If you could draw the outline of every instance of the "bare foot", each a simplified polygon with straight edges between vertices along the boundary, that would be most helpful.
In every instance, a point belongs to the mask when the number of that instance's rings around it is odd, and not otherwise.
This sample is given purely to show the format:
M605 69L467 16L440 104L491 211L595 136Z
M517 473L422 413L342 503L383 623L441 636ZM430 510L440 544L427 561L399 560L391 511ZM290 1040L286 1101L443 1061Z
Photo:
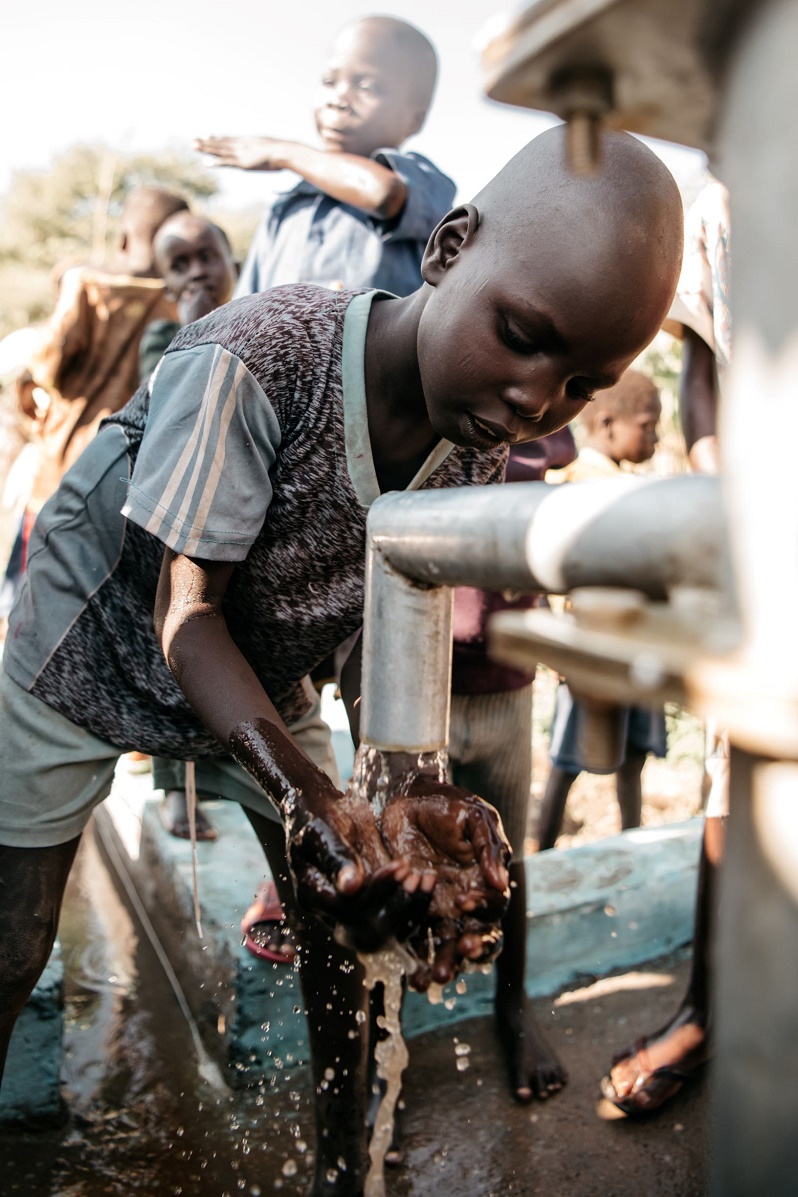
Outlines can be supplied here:
M690 1005L682 1008L674 1019L658 1032L641 1038L635 1045L615 1055L610 1073L602 1082L603 1096L629 1115L653 1112L678 1092L684 1081L691 1078L711 1056L710 1040L702 1019Z
M534 1099L545 1100L559 1092L568 1083L568 1073L545 1038L536 1020L530 1003L523 993L519 999L516 995L497 994L495 1002L496 1026L509 1071L511 1092L517 1101L527 1103Z
M177 789L167 791L160 805L159 812L162 823L167 832L177 838L190 839L190 828L187 804L186 791ZM198 804L196 810L196 837L198 841L215 841L219 835Z

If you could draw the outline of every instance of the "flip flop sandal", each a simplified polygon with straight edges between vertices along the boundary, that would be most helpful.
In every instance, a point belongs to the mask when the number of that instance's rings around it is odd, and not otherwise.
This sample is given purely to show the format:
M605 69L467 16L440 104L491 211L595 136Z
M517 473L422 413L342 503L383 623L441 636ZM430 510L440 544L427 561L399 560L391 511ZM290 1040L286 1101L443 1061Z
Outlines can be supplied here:
M634 1047L618 1053L613 1059L613 1066L624 1061L639 1057L644 1070L648 1072L647 1078L623 1098L617 1093L610 1074L603 1077L600 1084L602 1096L629 1118L644 1117L655 1112L680 1090L685 1082L693 1077L709 1057L705 1057L689 1065L668 1065L649 1071L645 1068L649 1039L644 1037L635 1042Z
M292 944L285 944L291 950L284 952L276 951L268 945L274 941L274 927L284 927L285 920L275 883L271 881L264 881L257 889L255 899L243 917L241 924L244 946L257 957L281 965L292 965L296 955L296 951Z

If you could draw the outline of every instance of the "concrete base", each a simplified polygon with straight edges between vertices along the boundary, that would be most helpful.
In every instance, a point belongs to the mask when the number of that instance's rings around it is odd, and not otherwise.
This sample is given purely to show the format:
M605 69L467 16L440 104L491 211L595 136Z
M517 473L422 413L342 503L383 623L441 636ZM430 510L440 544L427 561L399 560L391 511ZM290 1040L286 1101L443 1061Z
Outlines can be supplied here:
M60 1077L63 1045L64 1013L63 971L60 948L57 942L48 965L17 1023L11 1039L2 1089L0 1093L0 1125L48 1125L62 1120L64 1113L60 1092Z
M307 1039L298 979L292 969L257 960L241 946L239 923L260 880L270 874L259 845L240 807L226 802L207 803L205 809L219 832L219 841L199 844L199 889L204 939L200 939L194 926L190 845L167 835L160 823L149 777L120 775L112 795L95 816L101 840L130 877L165 948L211 1054L227 1068L230 1081L250 1084L284 1071L307 1058ZM646 961L690 940L702 819L630 833L565 852L551 851L528 859L528 992L534 996L553 993L580 981ZM409 994L404 1020L407 1037L491 1011L493 977L478 975L468 976L466 995L446 991L444 1002L434 1007L421 995Z

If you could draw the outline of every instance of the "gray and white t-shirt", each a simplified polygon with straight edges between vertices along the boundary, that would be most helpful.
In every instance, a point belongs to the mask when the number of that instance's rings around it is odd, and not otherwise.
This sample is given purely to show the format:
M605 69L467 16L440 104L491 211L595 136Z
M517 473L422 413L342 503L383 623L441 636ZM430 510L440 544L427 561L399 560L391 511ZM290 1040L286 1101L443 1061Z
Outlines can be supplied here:
M11 618L4 663L9 676L71 720L115 744L188 760L218 755L224 749L198 720L168 669L153 631L153 609L164 545L192 557L238 563L225 598L225 616L232 636L287 723L299 718L308 706L301 679L362 624L365 529L368 507L379 494L368 437L364 375L365 334L373 292L353 294L297 284L238 300L180 331L149 384L105 425L39 515L31 541L27 579ZM502 480L506 449L481 452L440 442L411 485L428 488L483 484Z

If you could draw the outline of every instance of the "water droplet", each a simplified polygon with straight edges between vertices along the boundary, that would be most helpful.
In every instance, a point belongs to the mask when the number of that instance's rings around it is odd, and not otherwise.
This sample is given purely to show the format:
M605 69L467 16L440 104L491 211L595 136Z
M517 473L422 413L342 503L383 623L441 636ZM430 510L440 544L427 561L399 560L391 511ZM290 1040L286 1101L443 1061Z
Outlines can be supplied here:
M457 1057L461 1057L468 1056L472 1050L470 1044L464 1043L460 1043L459 1041L455 1041L455 1046L454 1050Z
M357 1023L361 1025L365 1023L367 1018L366 1013L362 1010L358 1010L355 1015L355 1019Z
M458 995L464 995L467 991L467 984L465 978L461 977L456 982L455 990Z
M301 1007L298 1005L294 1005L293 1008L293 1014L298 1015L301 1011Z
M331 1081L335 1078L335 1070L329 1066L326 1070L325 1068L324 1076L326 1080Z
M326 1179L329 1184L335 1183L338 1178L338 1171L334 1168L329 1168L326 1173Z
M284 1176L289 1177L295 1176L297 1174L298 1168L296 1161L289 1158L284 1163L282 1167L282 1172Z
M347 1166L346 1162L343 1157L339 1156L337 1160L337 1167L340 1172L347 1172Z
M469 1068L470 1064L468 1057L458 1057L456 1061L456 1067L458 1071L463 1072Z
M299 1154L305 1154L307 1150L307 1144L303 1139L298 1139L296 1143L296 1149Z

